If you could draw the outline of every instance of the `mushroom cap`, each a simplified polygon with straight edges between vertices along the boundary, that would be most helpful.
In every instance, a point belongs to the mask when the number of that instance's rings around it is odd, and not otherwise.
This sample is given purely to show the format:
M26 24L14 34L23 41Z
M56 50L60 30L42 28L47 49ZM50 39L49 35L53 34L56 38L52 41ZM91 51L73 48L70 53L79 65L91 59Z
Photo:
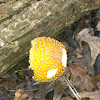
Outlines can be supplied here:
M29 61L30 64L29 69L30 67L33 71L34 69L34 74L33 78L35 81L44 82L48 82L53 81L57 79L62 75L63 75L64 71L66 70L67 64L67 53L64 45L60 42L52 38L48 37L40 37L33 39L31 42L32 46L30 50Z

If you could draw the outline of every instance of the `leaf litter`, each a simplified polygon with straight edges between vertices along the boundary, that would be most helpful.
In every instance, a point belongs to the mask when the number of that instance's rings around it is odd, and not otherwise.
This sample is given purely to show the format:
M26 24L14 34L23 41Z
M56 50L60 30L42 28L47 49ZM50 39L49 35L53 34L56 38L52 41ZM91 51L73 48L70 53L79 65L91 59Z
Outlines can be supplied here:
M92 35L94 35L93 29L91 28L86 28L84 29L80 32L79 32L77 36L77 40L80 41L80 46L82 41L83 43L83 41L87 43L89 45L91 52L92 61L91 64L94 65L97 55L100 53L100 38Z

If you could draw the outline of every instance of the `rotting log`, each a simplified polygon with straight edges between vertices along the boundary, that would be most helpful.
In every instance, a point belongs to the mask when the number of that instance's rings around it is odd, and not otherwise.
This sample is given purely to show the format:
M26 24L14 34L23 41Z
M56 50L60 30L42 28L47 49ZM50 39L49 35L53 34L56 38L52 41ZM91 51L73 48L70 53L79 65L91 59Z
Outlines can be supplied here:
M39 0L41 1L33 0L4 0L5 2L0 4L0 76L2 76L4 74L17 64L26 57L28 56L29 49L30 47L30 43L33 38L40 36L44 36L55 37L63 28L68 26L72 24L79 19L85 15L89 14L91 11L100 7L100 0Z

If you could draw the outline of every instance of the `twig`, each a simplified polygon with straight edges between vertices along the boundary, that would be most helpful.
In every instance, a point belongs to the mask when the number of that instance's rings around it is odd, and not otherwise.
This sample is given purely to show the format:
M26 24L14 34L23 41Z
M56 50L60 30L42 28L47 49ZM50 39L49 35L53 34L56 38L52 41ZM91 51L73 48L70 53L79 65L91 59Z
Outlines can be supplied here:
M71 83L64 75L63 77L64 79L70 89L74 95L77 99L78 100L82 100L79 94L72 84Z

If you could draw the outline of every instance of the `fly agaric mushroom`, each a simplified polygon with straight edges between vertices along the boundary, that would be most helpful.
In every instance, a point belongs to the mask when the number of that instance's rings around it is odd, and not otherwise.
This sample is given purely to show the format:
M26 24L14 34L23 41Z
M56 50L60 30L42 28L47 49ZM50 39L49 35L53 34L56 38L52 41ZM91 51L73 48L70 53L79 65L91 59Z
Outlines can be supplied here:
M48 82L53 81L57 79L62 75L63 75L64 71L66 70L67 64L67 53L64 45L60 42L52 38L48 37L40 37L33 39L31 42L32 47L31 47L30 51L29 60L30 65L29 68L33 70L34 70L34 74L33 79L40 82Z

